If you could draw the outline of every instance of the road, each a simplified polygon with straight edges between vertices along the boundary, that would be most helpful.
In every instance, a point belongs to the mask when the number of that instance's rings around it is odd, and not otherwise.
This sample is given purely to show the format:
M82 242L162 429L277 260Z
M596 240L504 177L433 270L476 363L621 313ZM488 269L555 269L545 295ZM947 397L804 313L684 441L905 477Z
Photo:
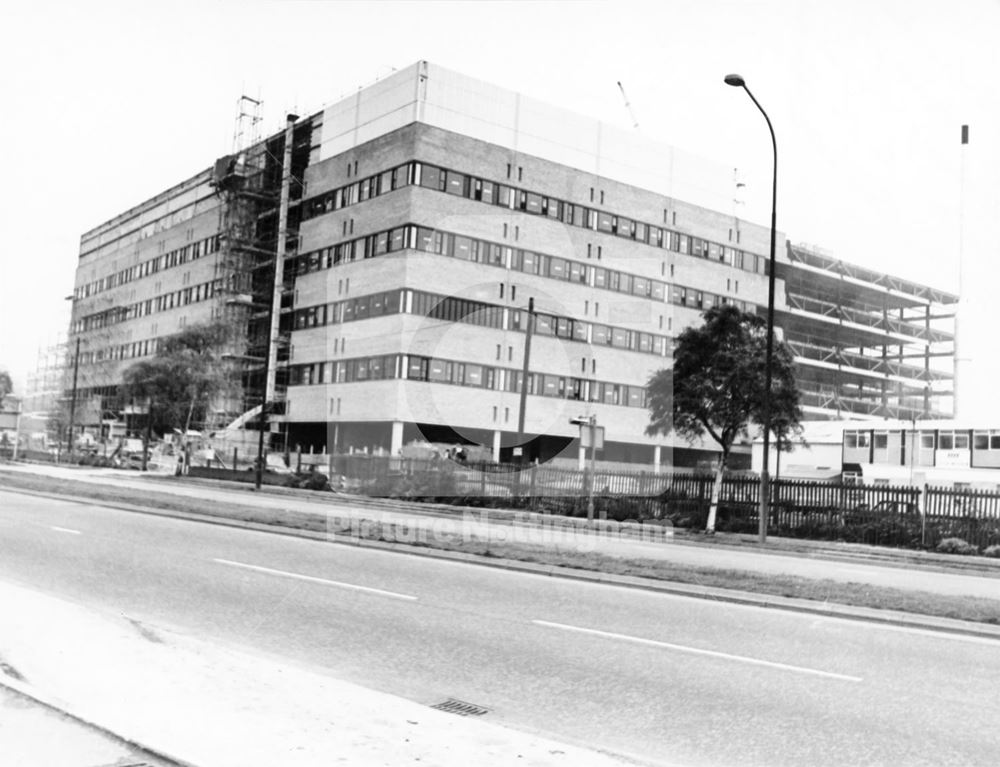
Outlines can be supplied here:
M621 558L657 559L681 565L737 570L767 575L779 575L865 584L882 587L921 591L948 596L970 596L1000 600L1000 569L987 573L942 572L940 567L873 563L796 555L756 550L744 551L732 546L705 546L678 541L672 544L607 537L570 537L563 539L566 545ZM262 509L329 513L343 522L352 519L377 519L412 526L432 524L440 532L459 532L483 539L498 540L507 535L507 528L477 521L484 515L489 516L489 509L477 510L470 519L453 513L445 517L426 510L389 510L350 506L349 500L321 495L314 497L250 493L249 488L220 487L197 483L152 480L138 475L114 470L85 471L49 465L17 465L2 467L5 471L69 479L91 484L110 486L195 500L208 504L214 501L236 503ZM520 528L524 533L521 539L531 542L538 529Z
M226 645L287 658L337 677L430 705L452 697L487 707L489 721L590 747L635 756L649 763L705 765L732 764L993 764L1000 707L1000 648L995 642L657 594L144 515L0 491L0 578Z

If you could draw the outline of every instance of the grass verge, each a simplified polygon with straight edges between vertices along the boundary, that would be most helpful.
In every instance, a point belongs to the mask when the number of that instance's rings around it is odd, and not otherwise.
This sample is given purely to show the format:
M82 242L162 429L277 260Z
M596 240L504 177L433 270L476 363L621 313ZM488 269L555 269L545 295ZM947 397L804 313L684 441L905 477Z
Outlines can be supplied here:
M436 534L410 544L419 547L575 569L638 577L701 586L738 590L760 594L903 612L1000 625L1000 601L974 597L958 597L862 584L779 575L767 575L731 569L706 568L651 559L625 559L591 551L583 552L555 549L531 543L486 541L474 536ZM406 535L391 524L375 521L348 529L331 528L327 514L321 512L272 510L235 502L200 503L194 499L156 492L154 488L139 490L64 479L0 471L0 488L18 489L84 497L99 502L135 505L163 511L173 511L226 521L240 521L282 529L335 534L359 533L366 539L396 542L406 539Z

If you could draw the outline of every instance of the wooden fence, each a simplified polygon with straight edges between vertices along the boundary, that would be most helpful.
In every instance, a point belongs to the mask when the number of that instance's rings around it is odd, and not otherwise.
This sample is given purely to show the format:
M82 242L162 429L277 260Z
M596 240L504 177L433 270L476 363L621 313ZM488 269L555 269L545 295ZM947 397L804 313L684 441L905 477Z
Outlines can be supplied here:
M780 479L772 482L769 527L771 534L804 538L842 540L894 546L933 547L943 538L958 537L981 548L1000 543L1000 493L939 487L851 485L827 482ZM343 486L350 491L375 496L429 499L466 505L520 508L562 515L585 516L587 507L587 473L543 465L524 467L515 464L457 463L446 460L424 460L390 457L338 456L333 459L333 471L344 478ZM678 527L704 527L708 514L714 477L705 473L599 471L594 474L593 489L596 514L611 519L669 519ZM726 477L722 483L716 526L719 531L754 532L758 529L759 478L752 475Z

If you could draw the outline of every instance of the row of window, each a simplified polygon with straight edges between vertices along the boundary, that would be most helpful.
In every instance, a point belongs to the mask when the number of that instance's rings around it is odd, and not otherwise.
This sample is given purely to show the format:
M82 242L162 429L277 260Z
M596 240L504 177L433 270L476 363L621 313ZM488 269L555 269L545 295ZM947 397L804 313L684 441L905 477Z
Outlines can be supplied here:
M412 184L416 165L412 162L405 164L327 192L307 200L303 203L302 216L304 220L353 205Z
M172 268L216 252L220 248L221 235L214 235L208 238L198 241L145 261L129 268L76 288L74 292L74 299L81 299L125 284L168 268Z
M77 333L98 329L158 312L165 311L210 299L221 289L222 281L218 279L212 281L174 291L149 299L124 306L115 307L106 311L87 316L75 321L72 325L72 332Z
M974 450L980 451L993 450L1000 451L1000 430L986 430L972 431L970 437L970 430L920 431L919 436L919 445L921 449L932 450L968 450L971 443ZM888 449L890 431L877 431L873 432L862 430L861 431L844 431L844 447L850 449L867 449L871 447L878 449ZM902 432L890 432L898 437Z
M459 322L492 328L522 332L526 330L527 315L525 311L471 300L407 289L400 289L294 310L292 321L295 330L349 322L389 314L406 313L452 322ZM536 312L534 332L541 336L552 336L566 340L610 346L665 357L671 345L667 336Z
M157 354L159 339L153 338L141 341L115 345L98 349L80 352L79 365L88 365L108 361L115 361L138 358Z
M295 365L289 367L289 386L360 382L376 380L399 379L440 383L515 393L520 393L524 379L521 370L510 369L415 355L382 355L373 357ZM528 377L528 393L534 395L640 408L646 407L645 387L540 373L530 373Z
M647 223L502 184L426 163L411 162L328 192L306 201L303 211L304 219L334 211L389 192L404 186L415 185L497 206L554 219L568 225L604 232L659 248L721 262L750 272L765 273L767 262L765 257Z
M375 257L408 249L413 249L545 277L663 301L667 286L664 282L523 249L517 249L497 243L410 224L314 251L297 257L290 269L299 276L336 266L341 263Z
M423 251L582 284L594 287L699 309L730 303L745 311L752 308L752 304L725 296L674 285L668 296L668 286L664 282L570 260L411 224L396 228L321 249L296 258L291 268L298 275L331 268L343 262L374 257L413 248Z

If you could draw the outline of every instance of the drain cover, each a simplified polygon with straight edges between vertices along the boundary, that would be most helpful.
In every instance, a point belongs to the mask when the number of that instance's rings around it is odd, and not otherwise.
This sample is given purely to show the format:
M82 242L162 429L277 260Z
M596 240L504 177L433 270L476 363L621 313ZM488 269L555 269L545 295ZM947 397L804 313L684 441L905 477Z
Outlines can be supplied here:
M431 706L431 708L463 716L479 716L488 713L489 709L481 706L450 698L442 702Z

